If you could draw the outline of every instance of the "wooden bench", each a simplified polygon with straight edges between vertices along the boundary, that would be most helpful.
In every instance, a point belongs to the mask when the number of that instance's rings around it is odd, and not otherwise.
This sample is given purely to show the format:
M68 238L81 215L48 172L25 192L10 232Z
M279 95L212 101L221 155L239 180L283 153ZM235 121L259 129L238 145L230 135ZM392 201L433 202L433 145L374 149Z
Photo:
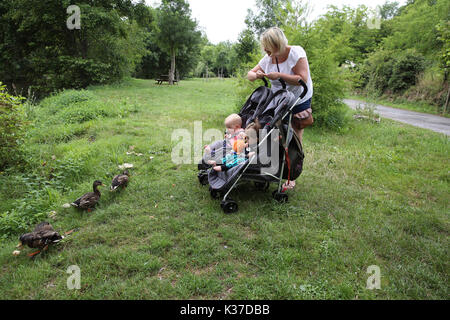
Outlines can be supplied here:
M158 79L156 79L157 84L161 85L164 82L169 82L169 75L160 75ZM174 79L173 81L174 83L178 83L179 80L178 79Z

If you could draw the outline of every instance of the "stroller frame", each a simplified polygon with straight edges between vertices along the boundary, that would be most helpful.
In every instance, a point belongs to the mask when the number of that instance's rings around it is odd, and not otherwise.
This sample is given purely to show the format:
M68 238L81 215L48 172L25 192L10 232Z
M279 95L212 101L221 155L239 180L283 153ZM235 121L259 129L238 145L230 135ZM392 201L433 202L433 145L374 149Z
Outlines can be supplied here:
M267 132L261 141L259 141L257 146L259 149L277 127L275 123L279 122L282 124L284 119L289 115L289 118L286 135L286 146L282 148L285 150L282 158L281 169L278 176L268 173L262 173L261 176L269 176L274 180L261 179L245 177L243 176L257 155L256 153L249 159L236 179L223 196L221 202L221 207L225 213L233 213L238 211L238 206L237 202L229 198L229 194L238 184L241 180L250 181L254 181L257 186L264 190L267 190L271 182L278 182L278 187L272 194L274 199L279 202L288 202L288 195L282 189L283 174L290 141L292 140L294 133L292 125L292 116L293 118L292 110L302 98L306 95L308 90L307 86L303 80L299 79L299 83L304 89L301 94L280 118L273 122L272 127L269 132ZM221 192L211 189L210 189L212 197L217 199L221 198ZM200 173L198 176L201 184L207 184L203 178ZM284 80L280 78L279 80L282 84L283 89L286 90L286 84ZM267 88L267 81L263 78L264 82Z

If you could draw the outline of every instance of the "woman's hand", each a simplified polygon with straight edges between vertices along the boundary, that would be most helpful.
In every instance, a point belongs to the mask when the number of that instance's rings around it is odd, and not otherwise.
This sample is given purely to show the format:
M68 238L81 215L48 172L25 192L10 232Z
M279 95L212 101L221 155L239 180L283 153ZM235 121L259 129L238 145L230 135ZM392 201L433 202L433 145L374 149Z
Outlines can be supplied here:
M266 75L265 73L260 70L259 70L257 71L256 72L256 77L257 79L261 79L265 77Z
M276 80L280 79L281 75L281 73L279 72L272 72L264 75L271 80Z

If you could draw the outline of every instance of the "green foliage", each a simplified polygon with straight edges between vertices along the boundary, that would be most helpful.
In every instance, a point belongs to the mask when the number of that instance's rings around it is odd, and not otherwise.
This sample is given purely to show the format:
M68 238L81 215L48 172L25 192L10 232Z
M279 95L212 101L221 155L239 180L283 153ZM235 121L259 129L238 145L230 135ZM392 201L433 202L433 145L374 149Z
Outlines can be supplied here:
M438 30L438 35L437 39L442 43L442 52L441 50L440 60L442 61L441 65L447 72L450 67L450 21L442 21L436 26L437 32Z
M13 83L17 88L34 92L40 97L64 88L83 88L91 84L101 84L117 81L131 74L137 64L145 53L144 42L146 33L138 23L146 23L151 15L147 14L141 3L134 4L130 1L114 0L105 2L82 0L76 3L81 9L81 29L69 30L65 22L69 16L65 11L71 3L67 0L51 0L38 2L31 0L5 0L0 3L0 78L10 87Z
M425 69L425 62L423 57L413 51L408 51L396 58L392 70L392 75L388 82L388 88L394 92L401 92L411 86L416 84L416 79L419 74Z
M274 26L279 26L286 21L281 19L281 13L292 0L256 0L256 6L258 9L256 13L249 9L245 21L248 27L254 32L259 35L267 29Z
M401 11L392 21L392 34L387 37L383 40L383 47L389 50L403 50L411 48L415 48L420 53L432 59L436 58L442 48L442 44L438 39L438 33L436 27L436 23L448 21L450 9L450 2L446 0L436 0L432 1L426 0L417 0L407 4Z
M25 130L26 123L25 119L24 110L22 103L23 98L11 95L6 90L6 86L0 82L0 171L13 164L22 158L20 148Z
M403 92L408 88L416 84L416 80L419 74L425 70L425 58L414 50L407 50L401 53L394 51L382 50L378 50L368 57L363 68L363 74L365 75L365 79L362 85L366 84L368 89L379 94L379 95L387 91L390 92L399 93Z
M236 54L236 58L239 62L238 65L246 64L252 61L252 56L259 51L259 44L255 38L254 34L251 30L247 28L240 33L238 37L238 41L235 47Z
M314 94L312 100L312 107L315 124L316 125L340 131L345 128L348 124L349 119L347 113L348 108L340 101L345 95L345 83L335 62L332 55L326 51L318 52L311 51L310 66L311 76L313 80L314 90Z

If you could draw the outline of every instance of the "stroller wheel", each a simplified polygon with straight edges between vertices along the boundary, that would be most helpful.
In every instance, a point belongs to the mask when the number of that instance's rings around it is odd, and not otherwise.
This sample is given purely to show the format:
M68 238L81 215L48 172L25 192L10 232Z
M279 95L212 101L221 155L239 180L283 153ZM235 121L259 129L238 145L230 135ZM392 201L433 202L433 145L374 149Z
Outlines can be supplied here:
M238 204L233 200L229 198L228 199L221 202L221 206L224 212L224 213L228 214L237 212L238 210Z
M201 185L207 185L209 183L208 178L208 173L204 171L202 171L198 173L198 178Z
M222 196L221 195L220 191L219 191L215 189L212 189L210 186L209 191L210 189L210 194L213 199L218 199Z
M274 199L279 202L282 203L288 202L288 195L285 193L278 192L276 189L272 194Z
M265 191L269 188L270 184L269 182L256 182L254 183L257 190Z

